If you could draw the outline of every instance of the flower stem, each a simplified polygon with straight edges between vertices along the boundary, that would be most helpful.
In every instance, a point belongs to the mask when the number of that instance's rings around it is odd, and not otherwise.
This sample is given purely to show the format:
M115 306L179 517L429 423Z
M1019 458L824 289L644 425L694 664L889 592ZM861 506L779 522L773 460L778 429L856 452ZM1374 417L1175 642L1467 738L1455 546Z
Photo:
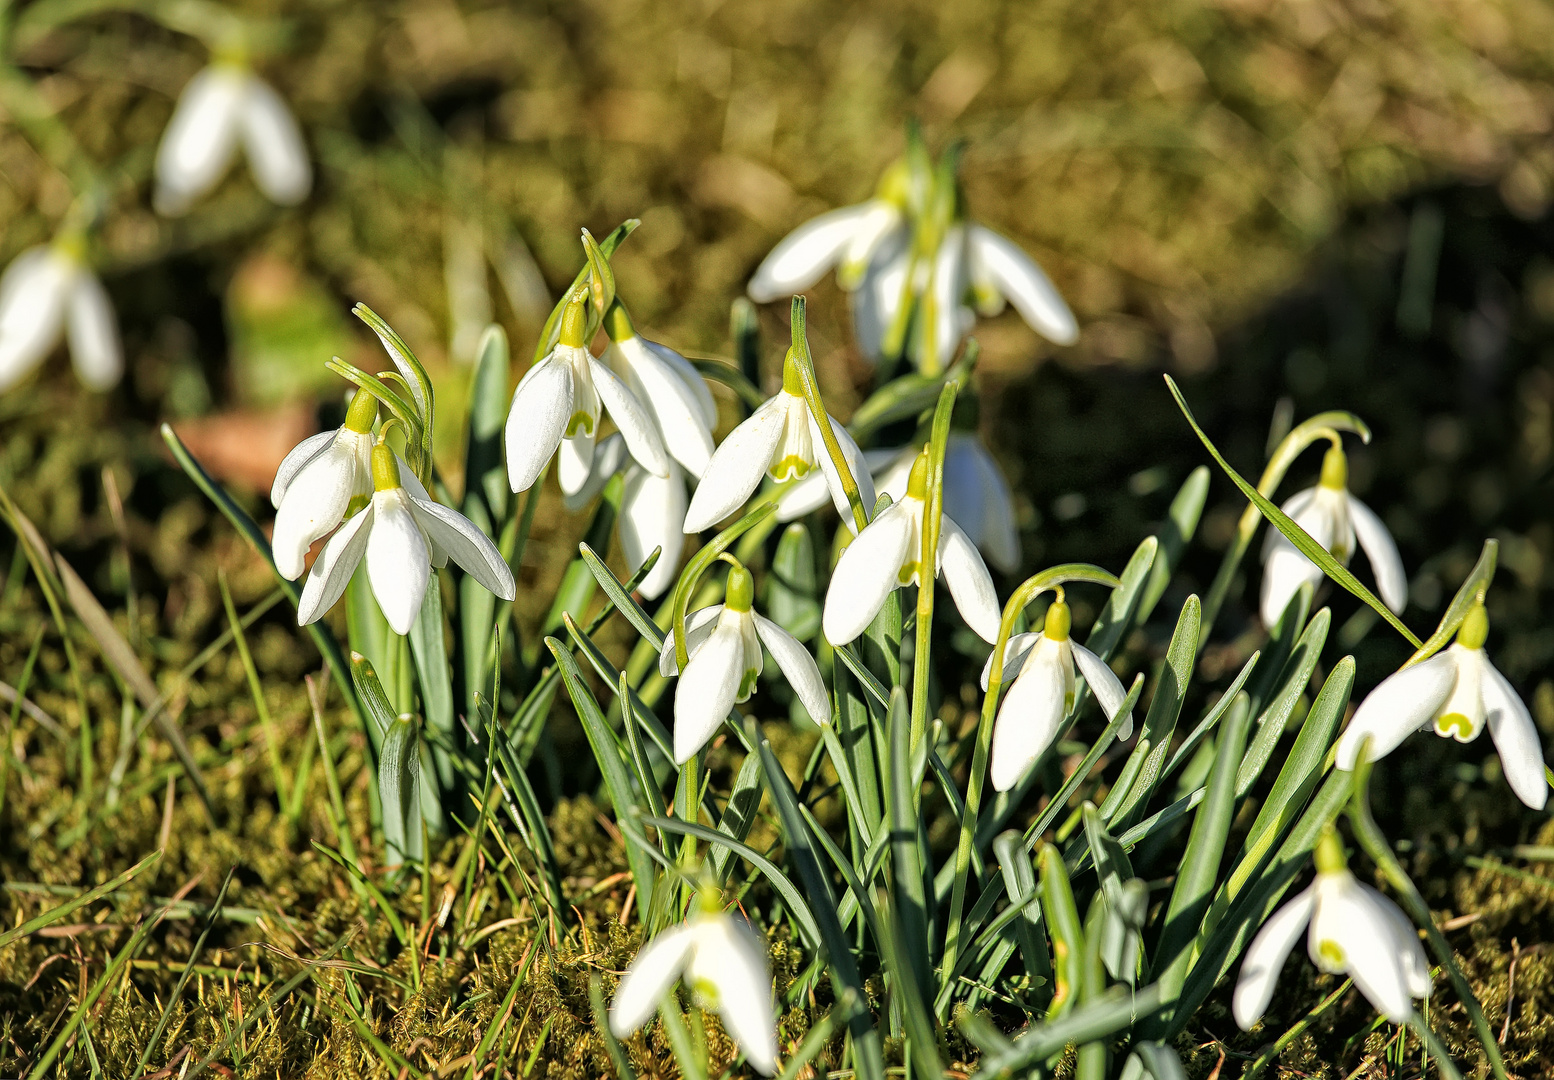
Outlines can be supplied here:
M929 672L935 588L938 571L937 557L943 508L944 461L951 417L957 393L970 370L967 366L958 376L948 379L941 390L934 416L929 452L928 496L921 531L921 549L919 557L919 584L916 619L909 747L915 751L926 729L929 707ZM968 348L975 348L974 340Z
M823 444L839 478L854 518L854 532L858 533L867 525L872 508L863 506L858 486L844 455L821 397L813 360L807 341L806 324L806 302L804 296L794 296L792 303L790 321L792 341L791 352L801 377L805 399L821 435Z

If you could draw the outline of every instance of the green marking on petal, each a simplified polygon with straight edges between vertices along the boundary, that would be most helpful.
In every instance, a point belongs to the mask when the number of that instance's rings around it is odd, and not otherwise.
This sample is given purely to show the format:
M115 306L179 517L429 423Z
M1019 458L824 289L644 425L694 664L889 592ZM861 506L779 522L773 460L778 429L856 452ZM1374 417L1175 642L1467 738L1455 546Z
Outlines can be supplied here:
M802 477L808 473L813 467L812 463L797 455L790 454L774 462L769 471L773 479L779 482Z
M747 669L742 676L738 693L738 700L744 701L752 694L756 686L758 674L754 669Z
M593 434L594 426L593 418L587 413L583 411L576 411L569 420L565 433L565 437L570 438L580 434Z
M1346 954L1340 945L1330 939L1324 939L1318 943L1318 955L1329 970L1340 970L1346 965Z
M714 1010L719 1009L720 997L716 985L706 978L702 977L694 980L692 984L693 991L704 1008Z
M920 574L920 561L912 560L903 564L899 570L897 576L899 585L904 586L909 585Z
M1454 712L1440 715L1436 718L1435 723L1436 733L1444 737L1452 737L1462 741L1469 741L1475 733L1475 725L1466 715Z

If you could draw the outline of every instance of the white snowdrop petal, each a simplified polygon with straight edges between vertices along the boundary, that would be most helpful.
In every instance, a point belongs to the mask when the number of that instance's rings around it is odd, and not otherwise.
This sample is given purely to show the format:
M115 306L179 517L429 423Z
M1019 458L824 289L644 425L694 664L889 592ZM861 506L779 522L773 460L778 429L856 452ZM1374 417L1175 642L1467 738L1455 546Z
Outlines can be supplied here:
M652 415L668 455L680 463L694 476L701 476L713 452L713 439L697 396L689 384L640 337L634 337L612 346L630 373L628 384L635 393L640 387L640 400Z
M1542 811L1546 805L1548 793L1544 757L1537 729L1522 699L1499 671L1485 658L1482 691L1490 733L1500 757L1507 782L1518 797L1532 809Z
M623 439L617 431L595 444L587 478L577 490L569 493L563 481L563 507L570 513L576 513L591 503L600 493L608 482L627 465L628 453ZM568 440L562 439L563 447Z
M1262 1016L1271 1000L1277 978L1289 954L1310 921L1315 901L1314 889L1309 887L1278 910L1267 920L1246 951L1233 995L1233 1015L1241 1030L1249 1030Z
M686 618L687 650L689 656L694 656L712 630L723 610L723 604L717 604L689 613ZM679 671L675 651L675 632L671 627L660 650L659 673L665 678L675 677Z
M718 1012L726 1028L752 1067L763 1074L772 1076L777 1070L776 1022L772 1002L773 985L764 943L742 918L728 915L698 927L698 939L687 972L695 983L708 982L715 988L718 999Z
M657 547L662 549L659 559L638 587L642 595L650 599L659 598L676 580L686 537L682 529L687 505L686 484L678 465L671 461L670 475L664 478L656 477L638 465L630 468L624 483L618 530L623 555L630 570L635 571Z
M760 639L772 656L812 720L821 725L830 724L832 705L816 661L805 646L780 626L758 614L752 613Z
M374 520L368 538L366 556L367 576L378 605L389 625L397 634L408 635L419 612L431 574L430 553L427 543L411 512L409 498L401 488L378 492L373 496Z
M872 478L861 450L842 424L827 414L834 434L859 492L860 500L866 513L872 513L876 497ZM842 519L850 524L854 519L840 476L825 445L818 425L806 407L805 413L816 457L835 506Z
M946 455L945 511L972 535L967 521L976 520L980 529L972 538L994 566L1004 574L1014 574L1020 569L1021 543L1010 489L995 461L975 435L951 436ZM959 505L974 490L980 514L973 518L974 510L959 511Z
M374 515L374 506L370 504L346 521L323 548L308 574L298 605L298 626L308 625L323 615L339 600L366 551Z
M1374 1007L1392 1023L1402 1023L1413 1010L1402 962L1396 948L1396 936L1378 893L1373 899L1356 883L1325 891L1313 917L1310 940L1317 948L1324 939L1335 943L1344 953L1343 968Z
M59 339L63 323L71 279L75 272L72 264L46 245L25 250L14 259L0 278L0 392L8 389L28 374L48 353Z
M97 276L88 270L82 269L77 272L69 297L67 331L72 363L80 380L89 390L102 391L116 385L122 376L124 362L116 317L108 295Z
M934 302L932 306L933 324L931 328L936 370L948 366L958 348L964 331L974 319L962 319L964 308L961 301L967 290L966 259L966 235L963 227L955 226L948 229L934 258L932 289Z
M1008 686L1020 673L1026 660L1043 636L1041 632L1023 632L1014 634L1007 639L1001 681L1002 685ZM990 683L994 655L990 653L982 671L980 684L983 691L987 691Z
M645 1023L655 1012L662 997L678 978L694 942L693 928L683 923L662 932L641 948L619 983L609 1014L610 1029L617 1038L626 1038Z
M1265 627L1273 627L1302 586L1319 584L1324 576L1322 571L1303 554L1280 535L1279 540L1265 560L1260 601L1260 614Z
M1037 263L1021 248L1003 236L982 226L971 225L968 236L972 255L982 272L1013 305L1031 328L1058 345L1073 345L1078 339L1077 321L1061 295Z
M756 303L765 303L790 296L815 284L835 265L868 213L868 203L832 210L801 225L779 241L758 267L747 287L748 296Z
M707 381L691 362L677 351L659 342L643 339L646 346L671 367L692 392L705 425L710 429L717 425L718 410Z
M239 115L250 75L237 66L216 64L201 70L183 89L157 151L154 167L156 186L153 202L157 211L168 216L186 212L192 202L212 190L230 164L238 137Z
M1072 642L1071 647L1075 663L1109 720L1114 719L1127 696L1121 681L1106 662L1078 642ZM1120 740L1131 739L1134 725L1131 711L1117 732Z
M864 357L876 363L882 359L884 339L894 321L906 295L907 275L910 259L910 230L901 226L879 244L859 287L850 295L855 339Z
M433 501L410 496L410 504L415 519L433 546L444 553L489 591L501 599L510 601L516 598L515 580L511 569L495 545L478 526L457 511Z
M1365 697L1336 745L1336 765L1340 770L1351 771L1356 767L1361 742L1370 737L1369 759L1375 761L1391 752L1409 735L1431 719L1448 697L1456 678L1456 660L1450 652L1444 652L1388 677Z
M557 477L564 499L578 495L587 484L591 475L596 442L592 433L562 438L557 451Z
M1030 768L1054 738L1065 714L1066 681L1061 652L1049 642L1045 647L1038 647L1027 660L1000 704L993 732L989 762L989 777L996 791L1009 791Z
M1368 560L1377 583L1377 590L1384 603L1395 613L1401 613L1407 602L1407 576L1395 541L1378 516L1363 503L1352 496L1348 496L1348 508L1351 522L1358 541Z
M633 457L648 470L658 476L667 476L669 460L659 433L647 411L614 372L589 354L587 360L595 390L601 402L617 425Z
M298 444L286 455L278 469L273 483L270 497L273 507L279 508L291 483L304 467L333 443L339 429L330 429L308 437Z
M871 623L891 591L898 587L900 568L910 555L909 547L917 532L910 508L898 503L888 507L863 530L844 551L830 579L824 604L822 620L825 638L834 645L843 645L856 639Z
M526 491L534 484L557 449L572 415L573 399L573 378L570 366L547 355L529 374L516 390L506 423L504 435L510 486L513 492Z
M341 523L352 497L357 494L365 478L358 475L355 448L349 439L333 438L331 444L309 461L293 478L277 511L272 538L272 556L279 574L294 581L304 570L306 553L314 542Z
M786 409L785 395L779 393L763 404L726 437L711 458L692 496L683 529L686 533L698 533L718 523L741 507L760 484L783 431Z
M802 477L783 484L777 497L776 519L780 522L790 522L822 508L830 501L830 491L825 474L820 471L812 471ZM851 521L849 515L843 522Z
M975 547L956 523L947 516L941 515L941 521L938 560L940 573L949 589L957 608L971 629L989 643L996 642L1001 618L1001 611L989 571Z
M1293 495L1281 506L1281 510L1309 532L1311 531L1303 521L1309 513L1316 499L1318 489L1314 487L1299 491ZM1277 545L1289 543L1279 530L1269 524L1265 531L1264 542L1260 558L1265 561Z
M279 205L293 205L305 199L311 189L312 171L301 129L286 103L270 85L257 77L250 74L239 114L243 143L255 183L268 198Z
M691 654L685 672L681 675L675 698L675 721L673 749L676 765L683 764L695 755L709 740L734 707L744 672L744 647L739 632L721 619L700 648Z
M1394 934L1394 947L1401 965L1409 995L1416 998L1428 997L1432 988L1428 962L1415 927L1402 910L1373 887L1360 882L1359 887L1372 898L1377 907L1387 918L1387 924Z

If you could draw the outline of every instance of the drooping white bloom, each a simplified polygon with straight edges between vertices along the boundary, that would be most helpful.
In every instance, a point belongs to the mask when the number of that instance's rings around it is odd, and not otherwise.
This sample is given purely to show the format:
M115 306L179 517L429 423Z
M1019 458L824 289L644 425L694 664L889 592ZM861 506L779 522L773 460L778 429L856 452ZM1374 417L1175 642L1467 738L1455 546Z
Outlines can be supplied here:
M1438 735L1465 743L1474 741L1487 727L1498 751L1507 783L1526 805L1538 811L1546 806L1548 792L1543 753L1536 727L1523 700L1488 658L1484 649L1489 623L1482 604L1474 604L1463 621L1455 642L1441 653L1391 675L1366 696L1336 746L1337 768L1352 771L1358 763L1362 744L1369 739L1368 759L1373 761L1387 755L1414 731L1432 727Z
M515 493L531 487L553 455L558 455L562 490L576 492L587 479L595 449L602 406L609 411L633 457L656 476L667 476L669 459L649 412L610 368L591 355L586 345L586 301L580 298L567 305L563 315L559 339L554 349L527 372L516 389L505 428L505 437L510 486Z
M999 314L1007 300L1033 330L1059 345L1073 345L1078 339L1077 321L1061 295L1041 268L1024 250L1005 237L983 226L972 224L967 227L968 275L979 313L986 317Z
M974 432L952 431L947 441L944 465L944 513L956 522L996 569L1013 574L1020 566L1021 546L1010 489L994 459ZM905 497L911 470L919 452L917 447L909 445L901 448L865 450L862 457L871 474L876 492L890 495L897 503ZM820 476L808 476L787 486L778 497L777 520L788 522L822 507L828 496ZM843 524L851 529L850 515L843 515Z
M1047 608L1043 632L1012 635L1006 643L1003 680L1009 687L1000 705L993 732L990 756L990 778L996 791L1006 791L1014 787L1056 737L1059 726L1073 706L1075 698L1075 665L1086 680L1109 721L1113 719L1127 697L1120 681L1103 659L1070 638L1071 612L1061 595ZM1121 739L1130 738L1134 729L1131 711L1117 732ZM988 690L992 667L991 655L982 674L982 690Z
M751 1066L767 1076L777 1073L776 1023L772 1001L772 980L763 941L744 919L723 911L715 894L706 889L698 898L695 912L684 922L662 932L640 950L622 978L612 1002L609 1019L611 1031L618 1039L627 1037L650 1019L667 992L682 975L701 1007L715 1011Z
M183 90L156 154L154 206L163 215L180 215L216 186L229 167L240 142L256 184L271 201L284 206L302 202L311 188L312 172L301 130L283 98L244 64L219 61L199 72Z
M1403 1023L1413 1011L1412 999L1428 997L1431 987L1428 963L1413 926L1397 906L1373 888L1358 881L1345 865L1340 841L1330 826L1320 839L1316 853L1317 873L1314 883L1273 914L1246 951L1233 997L1233 1014L1240 1028L1248 1031L1267 1010L1277 977L1302 931L1307 931L1308 956L1321 971L1348 975L1374 1007L1392 1023Z
M617 301L612 307L605 325L612 340L602 359L622 380L655 421L666 451L694 477L700 477L713 454L712 430L717 421L716 405L700 373L682 356L670 348L637 335L625 308Z
M271 501L277 511L271 549L277 570L286 578L294 581L305 570L305 556L313 543L336 528L345 519L351 500L372 495L371 461L373 446L372 426L377 412L377 400L367 390L356 391L341 428L319 433L298 444L282 461L272 486Z
M779 482L803 477L818 465L839 513L848 518L851 513L845 493L818 426L804 397L797 363L791 352L785 362L783 388L730 433L716 450L700 478L684 522L684 532L697 533L726 518L746 502L759 485L764 473ZM830 417L830 423L866 509L872 509L875 495L862 453L842 425Z
M774 247L757 269L747 287L747 294L758 304L789 297L810 288L835 266L841 287L850 291L859 286L877 250L905 233L904 194L899 188L906 176L899 165L886 173L879 195L869 201L824 213L793 230Z
M752 578L745 568L736 564L730 568L723 604L700 609L686 617L687 664L675 696L674 757L678 765L692 758L708 741L736 703L749 699L763 667L762 644L767 648L812 720L822 725L830 723L830 701L816 662L802 644L785 630L752 610L754 592ZM666 678L679 674L674 634L671 630L660 652L659 671Z
M1325 453L1319 485L1297 493L1280 508L1339 562L1347 566L1358 544L1369 560L1381 599L1393 612L1401 612L1407 600L1407 578L1397 546L1377 515L1347 491L1347 461L1341 448L1335 445ZM1264 544L1263 559L1265 564L1260 607L1264 625L1273 626L1301 585L1319 583L1323 572L1277 530L1270 527Z
M450 558L489 591L503 599L512 600L516 594L513 573L491 540L462 514L432 501L412 472L401 469L396 456L386 444L374 445L370 459L374 492L366 505L347 520L327 543L308 574L298 606L298 625L314 623L342 596L358 564L365 558L369 585L390 627L398 634L408 634L419 613L430 578L431 568L444 566Z
M823 609L822 629L832 645L843 645L855 639L868 627L893 589L920 582L923 517L927 508L928 451L925 447L914 465L905 496L882 511L845 549L831 577ZM989 571L968 536L948 514L942 514L936 568L943 576L958 610L972 630L989 643L996 640L1000 619L1000 610Z
M123 372L123 356L115 315L104 287L84 261L84 245L80 238L66 234L51 244L32 247L19 254L0 277L0 393L12 387L34 369L49 354L64 333L77 375L89 389L100 391L116 385Z
M630 459L619 432L604 439L596 450L588 479L577 492L564 494L563 503L568 512L577 512L593 500L610 480L624 469L623 487L616 528L627 567L634 572L656 548L662 548L659 559L637 588L648 599L657 599L675 582L686 540L682 527L688 500L686 478L677 461L670 460L668 476L657 477Z

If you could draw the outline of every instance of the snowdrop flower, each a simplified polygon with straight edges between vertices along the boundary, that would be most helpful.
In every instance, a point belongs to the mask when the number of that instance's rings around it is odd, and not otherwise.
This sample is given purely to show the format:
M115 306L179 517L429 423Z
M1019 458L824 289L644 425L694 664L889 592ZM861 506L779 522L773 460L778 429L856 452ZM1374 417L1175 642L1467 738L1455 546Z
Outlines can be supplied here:
M570 513L583 509L624 467L624 479L616 526L626 566L635 572L655 549L662 549L658 560L637 588L644 597L657 599L675 582L686 540L682 525L688 500L686 478L677 461L670 460L668 476L657 477L629 458L623 439L617 432L601 442L596 450L589 478L578 492L563 495L563 505Z
M433 502L410 470L402 471L396 454L381 442L371 450L372 495L364 507L347 520L325 546L308 574L298 606L298 625L306 625L319 619L340 598L359 563L365 558L369 585L390 627L400 635L408 634L420 611L433 566L442 567L451 558L484 587L502 599L514 600L516 593L512 572L491 540L469 520L452 509Z
M952 431L947 440L944 464L944 513L955 521L994 567L1007 575L1016 572L1020 567L1021 545L1010 489L994 459L975 432ZM912 446L863 451L863 460L870 471L876 492L889 494L896 503L904 499L911 471L919 450ZM777 520L790 521L820 508L826 501L826 490L819 476L812 475L788 485L778 497ZM851 516L843 514L843 524L851 528Z
M342 427L317 434L301 442L283 459L272 486L271 501L277 511L272 540L272 552L278 572L293 581L305 570L305 555L314 542L337 527L344 520L351 500L372 495L371 459L373 447L372 427L378 411L378 400L366 390L358 390L352 400Z
M1031 329L1058 345L1073 345L1078 339L1077 321L1060 294L1042 269L1023 249L1007 238L981 225L969 224L965 232L967 273L978 313L985 317L997 316L1003 309L1006 301L1012 305Z
M1340 563L1347 566L1358 544L1369 560L1381 598L1393 612L1401 612L1407 599L1407 579L1396 544L1377 515L1347 491L1347 459L1337 442L1325 454L1318 486L1298 492L1280 508ZM1301 586L1320 582L1324 574L1279 531L1270 527L1264 545L1263 558L1265 565L1260 605L1263 624L1272 627Z
M818 724L830 723L830 702L816 662L803 645L785 630L752 610L754 591L752 576L742 565L731 561L723 604L700 609L686 617L687 664L675 697L674 758L681 765L700 751L737 703L749 699L763 666L762 645L766 646L811 718ZM665 678L679 674L674 634L672 630L661 649L659 668Z
M1336 747L1337 768L1352 771L1358 763L1362 745L1369 739L1367 757L1374 762L1392 751L1413 731L1431 727L1438 735L1466 743L1477 739L1487 727L1498 751L1508 785L1527 806L1540 811L1546 806L1548 793L1543 754L1536 728L1527 708L1516 691L1490 661L1484 649L1489 623L1481 602L1469 610L1452 645L1435 656L1393 674L1371 691L1360 705Z
M84 262L84 243L81 237L67 233L48 245L35 246L20 253L0 276L0 393L12 387L34 369L56 345L62 333L67 337L73 365L82 383L92 390L106 390L119 382L124 364L115 315L103 285Z
M868 627L893 589L920 582L923 517L927 506L928 450L925 446L913 466L904 497L881 512L844 551L832 575L823 608L822 626L827 640L838 646L852 641ZM967 535L947 513L942 514L936 568L943 575L958 610L969 626L986 641L996 641L1001 614L989 572Z
M693 476L700 477L713 453L712 429L717 423L717 408L703 378L683 356L671 349L638 335L624 306L615 301L605 322L611 341L602 359L621 379L654 420L668 455L679 463Z
M244 63L219 60L196 75L183 90L157 152L154 169L156 184L153 200L157 212L174 216L187 212L194 202L214 188L228 169L240 141L256 184L271 201L284 206L302 202L311 188L312 172L302 134L285 101Z
M1275 981L1303 929L1307 931L1308 954L1315 965L1325 973L1346 974L1380 1013L1393 1023L1403 1023L1413 1012L1412 999L1428 997L1431 985L1427 960L1414 927L1401 910L1375 889L1357 881L1345 864L1341 841L1330 825L1322 834L1315 853L1317 873L1314 883L1273 914L1248 948L1233 996L1233 1014L1240 1028L1248 1031L1262 1016L1272 998Z
M776 1021L772 1004L773 986L764 943L744 919L725 912L715 892L705 888L699 892L694 911L686 921L659 934L639 951L619 983L610 1011L609 1026L616 1038L626 1038L650 1019L674 983L683 976L701 1008L715 1010L752 1067L767 1076L777 1073Z
M1014 634L1005 645L1004 683L1012 682L1000 705L995 721L990 754L990 776L995 790L1002 792L1013 788L1057 735L1058 728L1075 703L1075 664L1111 721L1127 697L1119 679L1103 659L1070 638L1072 614L1059 587L1056 598L1047 609L1043 632ZM1130 712L1119 729L1119 737L1125 740L1133 734L1133 718ZM987 691L993 666L991 655L982 674L982 690Z
M906 219L908 168L903 159L885 172L875 197L864 202L825 213L801 225L782 239L760 264L747 287L749 298L759 304L792 296L816 284L834 266L842 289L852 291L861 285L875 255L883 247L900 247L900 239L908 234Z
M783 387L728 435L711 458L692 497L683 531L696 534L731 515L750 498L765 473L778 482L803 477L819 465L839 514L848 519L851 512L840 480L804 396L797 361L791 349L785 361ZM861 451L842 425L830 417L830 422L866 509L872 509L875 495Z
M526 373L515 391L506 425L505 437L510 485L515 493L531 488L552 456L559 456L559 477L564 492L575 492L586 482L595 450L602 404L616 423L631 455L655 476L667 476L669 460L662 441L647 410L613 371L590 354L584 339L587 331L586 299L578 298L565 307L557 346Z

